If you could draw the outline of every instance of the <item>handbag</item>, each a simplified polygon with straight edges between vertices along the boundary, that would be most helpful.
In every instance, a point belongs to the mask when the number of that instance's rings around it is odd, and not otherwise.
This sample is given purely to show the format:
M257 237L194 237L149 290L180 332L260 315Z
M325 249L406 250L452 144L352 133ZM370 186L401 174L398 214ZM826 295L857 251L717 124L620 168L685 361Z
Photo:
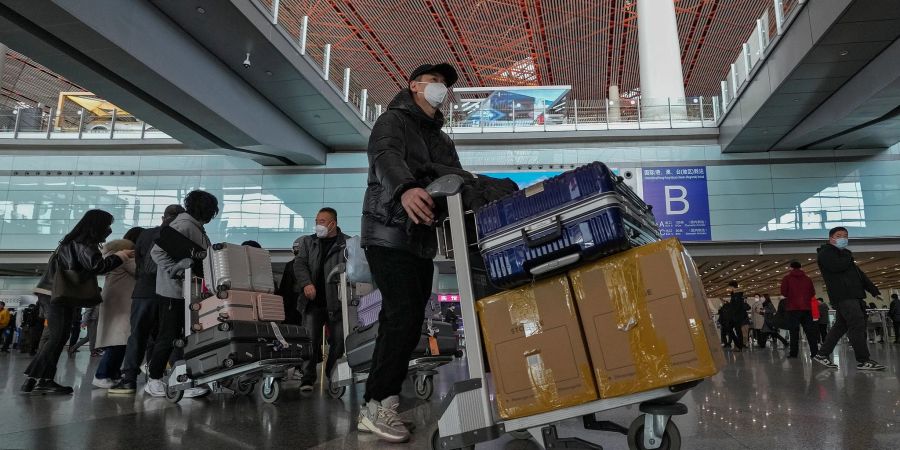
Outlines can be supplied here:
M79 308L87 308L96 306L102 302L101 290L97 281L96 276L90 276L85 280L78 271L62 267L59 263L57 254L55 252L50 262L55 266L53 278L53 285L50 304Z
M346 240L346 245L345 252L347 278L350 282L359 283L372 283L372 278L369 266L364 252L360 245L361 241L360 237L355 236Z

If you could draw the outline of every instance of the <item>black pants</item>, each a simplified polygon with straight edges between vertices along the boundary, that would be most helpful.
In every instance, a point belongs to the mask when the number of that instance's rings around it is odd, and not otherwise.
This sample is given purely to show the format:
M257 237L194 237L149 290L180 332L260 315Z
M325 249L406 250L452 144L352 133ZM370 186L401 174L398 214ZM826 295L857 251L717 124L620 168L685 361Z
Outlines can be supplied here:
M59 357L72 331L72 323L80 309L61 305L49 305L47 311L48 329L43 332L48 335L48 339L25 371L26 376L41 379L50 379L54 378Z
M779 331L775 331L773 332L767 333L771 336L773 344L773 348L777 349L777 345L779 341L786 347L789 345L787 340L782 336L781 335Z
M819 342L824 343L826 337L828 333L828 325L825 323L818 323L819 332L820 338Z
M425 308L431 295L434 265L431 260L416 257L404 251L382 247L370 246L365 251L376 286L380 289L383 297L382 308L379 315L379 330L374 351L372 366L366 386L365 399L380 401L390 396L399 395L408 369L408 362L420 338Z
M108 379L115 380L121 378L121 366L125 355L126 349L126 345L118 345L104 348L104 353L102 357L94 376L99 379Z
M730 347L732 344L731 333L730 333L732 326L725 324L720 324L720 329L721 339L722 345Z
M153 379L160 379L163 375L170 357L173 352L175 339L183 337L184 319L184 301L180 299L173 299L161 297L152 298L133 298L131 312L131 334L128 341L122 371L123 379L135 381L140 370L140 365L144 358L151 335L156 334L151 355L149 359L149 377Z
M323 326L327 325L329 332L328 342L329 348L325 369L325 377L330 377L333 368L337 359L343 355L344 349L343 322L340 311L329 313L325 307L309 304L303 316L304 326L307 330L312 341L314 351L312 357L303 364L301 384L314 384L317 378L316 365L322 361L321 348L323 337Z
M743 349L744 347L743 337L742 330L742 325L738 324L730 327L729 333L730 337L733 341L737 349Z
M900 342L900 320L893 320L894 337L894 341L896 342Z
M787 315L789 323L790 341L790 350L789 355L794 357L798 356L799 351L800 333L800 328L802 327L808 343L810 350L812 356L816 355L818 350L818 343L819 331L817 326L813 319L810 310L800 310L798 311L787 311Z
M69 342L68 344L70 347L75 346L80 337L81 313L81 308L78 308L75 312L71 324L71 331L69 335Z
M861 363L868 361L870 356L866 340L866 316L857 299L840 300L832 304L836 311L836 319L832 327L829 331L818 353L827 356L831 354L840 339L844 334L848 335L856 360Z

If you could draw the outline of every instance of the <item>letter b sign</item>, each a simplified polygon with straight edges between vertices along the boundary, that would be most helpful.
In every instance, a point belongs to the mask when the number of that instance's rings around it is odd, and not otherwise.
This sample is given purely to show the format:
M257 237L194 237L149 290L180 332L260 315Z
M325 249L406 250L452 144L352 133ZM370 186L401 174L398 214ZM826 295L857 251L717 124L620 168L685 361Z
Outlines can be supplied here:
M665 199L666 215L677 215L686 214L690 209L690 205L687 199L687 189L683 186L673 185L675 186L665 186Z

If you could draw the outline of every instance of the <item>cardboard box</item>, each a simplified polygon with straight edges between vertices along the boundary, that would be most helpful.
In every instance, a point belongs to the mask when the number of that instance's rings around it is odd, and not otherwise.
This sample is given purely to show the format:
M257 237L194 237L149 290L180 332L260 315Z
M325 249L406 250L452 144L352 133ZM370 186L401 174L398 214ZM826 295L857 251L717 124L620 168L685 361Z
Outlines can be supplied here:
M562 275L536 282L532 285L508 291L480 300L478 306L482 334L494 380L496 400L500 416L506 419L521 417L596 400L597 394L570 286L566 276Z
M724 364L724 356L718 344L718 335L705 302L705 294L695 265L676 238L647 245L582 266L569 272L588 348L591 356L593 372L601 398L630 394L708 377L717 373Z

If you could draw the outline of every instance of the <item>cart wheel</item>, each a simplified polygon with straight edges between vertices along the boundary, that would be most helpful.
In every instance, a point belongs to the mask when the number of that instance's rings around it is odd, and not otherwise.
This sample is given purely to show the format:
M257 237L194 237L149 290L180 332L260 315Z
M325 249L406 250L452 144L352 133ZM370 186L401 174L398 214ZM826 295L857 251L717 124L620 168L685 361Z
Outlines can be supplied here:
M427 400L431 397L434 388L432 376L428 375L416 377L415 384L415 389L416 397L423 400Z
M238 382L235 390L238 395L245 396L251 394L256 384L252 382Z
M184 391L175 389L167 386L166 389L165 396L168 401L174 404L176 404L181 401L184 395Z
M439 429L435 429L433 433L432 432L431 444L432 450L441 450L440 441L440 436Z
M346 391L346 386L335 386L333 382L329 382L328 387L328 394L331 398L338 399L342 398Z
M276 402L279 396L280 392L280 384L278 380L272 380L270 387L267 388L265 380L260 385L260 395L263 401L270 404Z
M630 425L627 438L629 449L636 450L645 450L643 434L644 434L645 415L641 414ZM679 450L681 447L681 435L674 421L669 420L663 434L661 443L658 450Z
M512 431L508 433L511 437L517 440L531 440L532 436L528 430L515 430L517 431Z

